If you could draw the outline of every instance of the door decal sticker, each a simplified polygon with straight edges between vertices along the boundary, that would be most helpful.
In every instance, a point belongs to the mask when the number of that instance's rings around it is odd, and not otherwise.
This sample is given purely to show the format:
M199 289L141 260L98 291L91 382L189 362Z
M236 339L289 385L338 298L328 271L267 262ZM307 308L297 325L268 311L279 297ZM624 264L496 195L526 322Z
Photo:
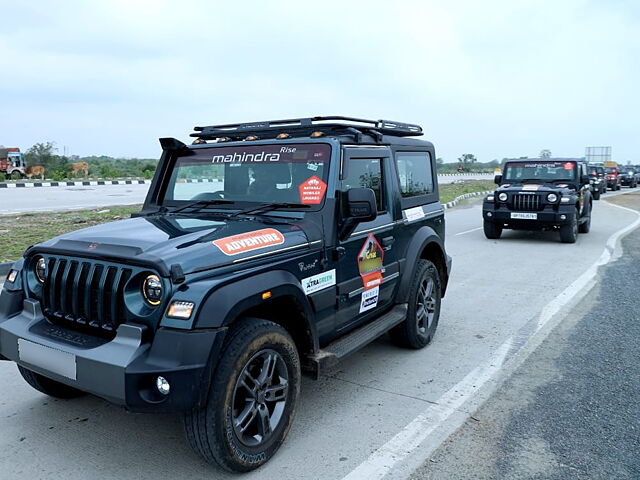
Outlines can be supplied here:
M382 278L384 251L372 232L367 237L363 246L358 256L358 269L363 282L364 289L368 290L378 286L382 283Z

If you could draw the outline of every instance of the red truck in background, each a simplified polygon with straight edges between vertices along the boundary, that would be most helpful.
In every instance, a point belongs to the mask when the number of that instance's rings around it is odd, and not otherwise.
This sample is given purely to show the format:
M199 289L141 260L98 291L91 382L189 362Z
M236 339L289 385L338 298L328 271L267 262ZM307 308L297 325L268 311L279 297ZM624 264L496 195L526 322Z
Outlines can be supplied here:
M605 162L604 161L605 177L607 183L607 187L612 190L620 190L621 186L621 180L617 164L616 162L609 161Z
M23 156L18 147L8 148L0 146L0 174L4 174L7 179L17 179L24 178L26 174L26 164Z

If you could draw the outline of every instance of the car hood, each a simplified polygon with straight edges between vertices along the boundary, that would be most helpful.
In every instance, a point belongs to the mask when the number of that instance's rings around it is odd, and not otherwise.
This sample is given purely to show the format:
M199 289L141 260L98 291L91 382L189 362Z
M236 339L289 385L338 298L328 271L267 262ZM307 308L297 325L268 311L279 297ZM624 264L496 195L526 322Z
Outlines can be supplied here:
M304 221L287 222L261 221L257 219L235 218L222 221L188 216L152 216L133 218L99 225L65 234L33 247L32 251L38 251L82 257L101 257L120 263L130 263L156 266L163 274L168 274L172 265L178 264L186 274L261 257L280 252L308 248L312 240L321 240L320 230L312 224Z

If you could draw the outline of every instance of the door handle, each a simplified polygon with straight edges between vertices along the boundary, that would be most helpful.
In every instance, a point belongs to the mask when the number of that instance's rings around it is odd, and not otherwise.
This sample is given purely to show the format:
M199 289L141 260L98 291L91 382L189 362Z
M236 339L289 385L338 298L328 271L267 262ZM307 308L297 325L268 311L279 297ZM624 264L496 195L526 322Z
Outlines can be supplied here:
M387 236L389 237L384 237L382 240L382 245L384 249L385 250L389 250L392 246L395 241L395 238L392 236Z

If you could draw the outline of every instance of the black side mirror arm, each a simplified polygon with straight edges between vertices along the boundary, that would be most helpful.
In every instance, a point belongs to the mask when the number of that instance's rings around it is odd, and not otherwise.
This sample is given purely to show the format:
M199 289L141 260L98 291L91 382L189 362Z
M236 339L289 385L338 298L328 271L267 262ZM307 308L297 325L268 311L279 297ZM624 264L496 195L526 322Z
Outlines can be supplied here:
M358 219L349 217L349 218L344 219L339 228L338 235L340 240L343 241L347 239L353 232L360 222Z

